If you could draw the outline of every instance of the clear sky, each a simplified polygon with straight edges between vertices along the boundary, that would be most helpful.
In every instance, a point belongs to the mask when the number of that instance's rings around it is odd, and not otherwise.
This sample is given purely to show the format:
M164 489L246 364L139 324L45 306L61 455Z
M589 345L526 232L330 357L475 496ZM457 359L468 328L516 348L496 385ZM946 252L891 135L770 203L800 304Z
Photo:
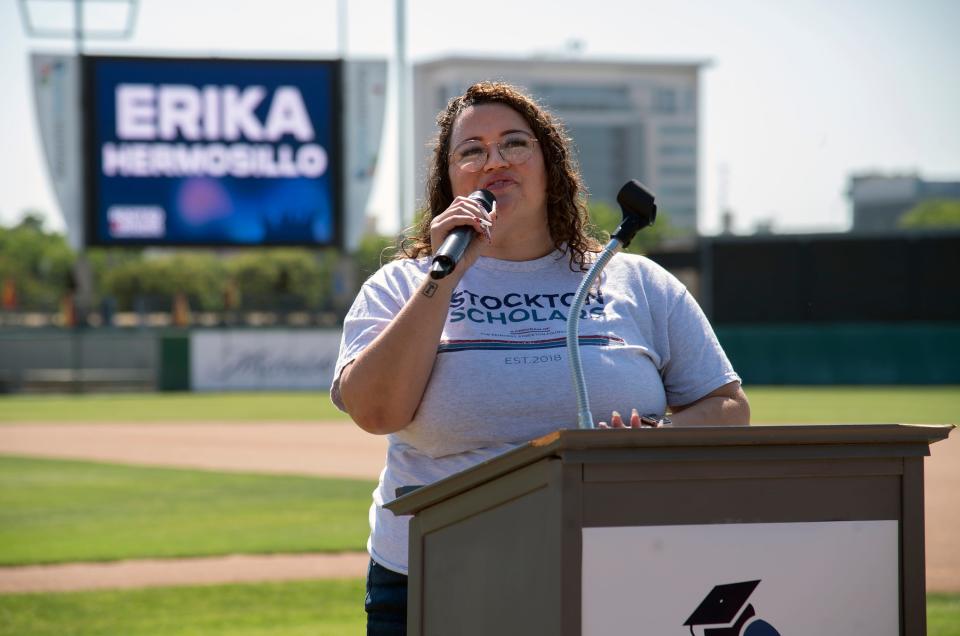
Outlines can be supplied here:
M674 0L490 0L474 2L407 0L408 52L413 62L450 53L504 56L562 52L573 39L582 43L581 57L647 60L710 60L701 85L702 124L700 230L709 234L718 231L720 203L734 210L736 231L747 232L768 219L779 232L848 229L851 213L845 192L851 172L875 171L890 174L917 173L928 179L960 179L960 3L956 0ZM128 41L90 41L87 53L176 54L237 56L334 57L339 53L337 0L142 0L133 38ZM0 100L0 224L14 223L27 208L45 211L53 228L63 228L50 186L35 121L28 65L30 51L72 51L72 42L27 38L15 0L0 0L0 75L5 89ZM390 57L394 49L394 0L352 0L348 1L346 51L352 57ZM395 147L389 142L373 205L386 218L394 218ZM50 4L27 0L28 6Z

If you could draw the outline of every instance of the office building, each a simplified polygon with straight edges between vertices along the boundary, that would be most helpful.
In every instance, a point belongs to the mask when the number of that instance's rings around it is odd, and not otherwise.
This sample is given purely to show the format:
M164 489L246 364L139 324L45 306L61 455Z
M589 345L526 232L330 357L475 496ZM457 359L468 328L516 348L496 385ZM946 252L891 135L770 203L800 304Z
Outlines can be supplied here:
M878 174L852 175L848 192L853 204L853 222L852 231L861 233L897 231L900 218L917 205L926 200L935 199L960 199L960 182L939 181L941 182L927 181L916 175L889 176Z
M422 200L430 143L436 133L435 117L451 98L462 93L470 84L484 80L503 80L525 88L563 121L572 139L591 200L614 204L619 187L631 179L639 179L656 194L659 210L669 216L671 225L690 235L697 233L699 156L699 75L706 62L646 62L570 59L449 57L417 64L414 69L414 143L417 150L415 189L419 208Z

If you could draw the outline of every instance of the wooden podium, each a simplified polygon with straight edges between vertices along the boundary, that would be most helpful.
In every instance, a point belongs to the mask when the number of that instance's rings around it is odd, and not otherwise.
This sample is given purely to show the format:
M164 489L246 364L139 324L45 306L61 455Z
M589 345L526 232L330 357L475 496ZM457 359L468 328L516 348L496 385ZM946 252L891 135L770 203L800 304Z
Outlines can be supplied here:
M946 438L953 427L890 424L600 430L560 430L475 467L394 500L385 507L400 515L411 515L408 634L414 635L492 635L702 634L696 616L715 615L714 622L732 621L706 606L748 602L723 596L724 590L746 578L759 587L748 607L786 635L801 625L826 635L834 624L852 636L850 625L868 625L871 636L882 633L918 636L925 634L925 600L923 462L931 443ZM660 620L671 627L645 629ZM731 628L706 634L738 634ZM671 613L665 620L653 615Z

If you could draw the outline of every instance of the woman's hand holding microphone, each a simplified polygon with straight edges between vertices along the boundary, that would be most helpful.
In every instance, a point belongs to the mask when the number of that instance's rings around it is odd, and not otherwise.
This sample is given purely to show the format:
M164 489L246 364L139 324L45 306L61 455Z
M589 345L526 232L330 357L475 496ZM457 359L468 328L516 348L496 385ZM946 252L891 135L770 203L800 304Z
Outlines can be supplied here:
M469 238L479 238L489 244L492 239L491 231L496 219L496 205L491 193L482 190L473 193L467 197L459 196L454 199L448 208L433 219L430 230L435 262L430 275L436 279L445 277L451 270L461 272L457 279L479 258L482 242L470 239L462 256L455 247L451 268L450 259L446 259L448 268L437 268L438 253L452 233L459 228L467 228L473 233ZM437 276L436 271L445 269L447 270ZM491 211L487 211L484 203L488 203Z

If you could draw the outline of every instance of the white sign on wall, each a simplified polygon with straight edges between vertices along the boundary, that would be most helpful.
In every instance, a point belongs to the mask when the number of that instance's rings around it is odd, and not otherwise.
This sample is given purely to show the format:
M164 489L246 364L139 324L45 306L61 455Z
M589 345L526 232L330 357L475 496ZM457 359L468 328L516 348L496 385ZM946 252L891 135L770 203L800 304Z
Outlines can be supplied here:
M815 635L820 636L897 636L900 630L899 611L898 521L859 521L843 522L775 523L589 528L583 530L582 636L638 634L661 636L702 635L706 628L738 626L731 636Z
M340 343L340 332L332 330L220 330L214 331L192 331L190 338L190 364L191 386L193 390L217 390L306 389L329 390Z

